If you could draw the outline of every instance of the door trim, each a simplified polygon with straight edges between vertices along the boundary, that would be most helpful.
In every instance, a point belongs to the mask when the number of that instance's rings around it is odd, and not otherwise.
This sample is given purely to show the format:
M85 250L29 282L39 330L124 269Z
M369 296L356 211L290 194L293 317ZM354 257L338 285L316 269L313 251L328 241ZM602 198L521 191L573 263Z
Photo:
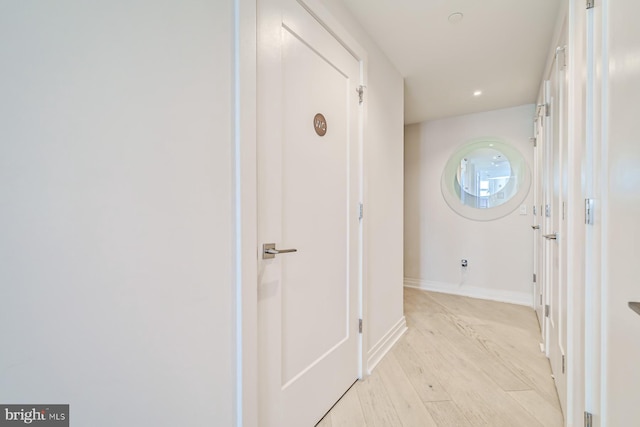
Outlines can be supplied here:
M582 179L583 174L586 170L583 161L586 149L587 127L587 107L586 90L587 83L584 71L587 66L586 50L587 46L586 38L587 16L588 12L579 4L575 4L568 12L568 30L567 83L568 129L567 138L568 144L567 183L568 204L567 221L567 257L566 261L567 273L567 323L566 327L567 341L567 407L565 416L567 425L579 425L584 418L585 404L585 335L585 317L586 255L585 251L586 235L584 216L584 194Z
M257 386L258 382L257 359L258 350L257 331L257 225L257 184L256 179L257 139L256 90L257 72L256 55L257 51L256 40L257 30L256 25L257 9L255 1L243 0L234 0L233 26L234 30L233 43L234 84L232 105L233 121L233 157L234 185L233 190L234 231L234 263L232 267L234 275L234 329L232 338L235 357L234 423L236 427L258 427L258 401Z

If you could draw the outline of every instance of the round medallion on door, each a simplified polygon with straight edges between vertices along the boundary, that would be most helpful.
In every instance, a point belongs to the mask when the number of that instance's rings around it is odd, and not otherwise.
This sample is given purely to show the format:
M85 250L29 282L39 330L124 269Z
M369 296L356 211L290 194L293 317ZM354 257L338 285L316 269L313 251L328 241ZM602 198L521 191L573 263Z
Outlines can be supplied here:
M323 114L317 113L314 117L313 121L315 132L321 137L325 135L327 130L327 123L325 118Z

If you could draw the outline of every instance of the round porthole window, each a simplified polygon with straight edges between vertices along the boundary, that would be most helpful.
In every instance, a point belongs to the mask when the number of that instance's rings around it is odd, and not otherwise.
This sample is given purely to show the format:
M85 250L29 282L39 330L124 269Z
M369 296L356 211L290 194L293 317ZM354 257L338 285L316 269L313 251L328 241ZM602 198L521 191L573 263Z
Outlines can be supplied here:
M466 218L483 221L497 219L514 211L524 200L528 193L530 185L530 173L527 163L519 151L511 145L498 139L483 139L470 142L462 147L453 154L446 165L441 178L441 189L446 202L455 211Z

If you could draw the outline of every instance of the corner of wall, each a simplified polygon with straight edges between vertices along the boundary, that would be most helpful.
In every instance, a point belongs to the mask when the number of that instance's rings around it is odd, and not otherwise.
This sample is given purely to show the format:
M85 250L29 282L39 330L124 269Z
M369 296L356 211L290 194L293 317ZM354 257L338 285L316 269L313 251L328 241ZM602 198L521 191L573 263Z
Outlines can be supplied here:
M533 294L526 292L521 292L484 288L454 284L409 278L405 278L404 283L405 287L413 288L425 291L443 293L481 299L533 307Z
M408 329L406 323L406 319L403 315L390 330L374 345L370 349L367 354L367 361L366 366L367 374L371 374L376 366L393 347L396 343Z

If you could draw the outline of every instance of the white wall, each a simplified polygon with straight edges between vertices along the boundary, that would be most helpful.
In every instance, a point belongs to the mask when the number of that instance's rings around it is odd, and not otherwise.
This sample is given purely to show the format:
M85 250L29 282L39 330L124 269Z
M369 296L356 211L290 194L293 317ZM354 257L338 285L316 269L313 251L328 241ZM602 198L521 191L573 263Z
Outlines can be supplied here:
M404 330L403 301L403 244L402 240L403 220L403 96L403 78L344 6L341 0L322 0L326 7L366 51L368 56L366 90L365 95L366 113L364 153L365 173L365 245L366 263L365 268L367 309L365 331L366 350L370 369L374 366L387 348Z
M233 224L232 211L232 0L207 2L192 0L173 2L103 0L92 2L64 0L52 2L3 2L0 6L0 207L0 403L70 403L72 426L165 426L232 425L233 419L234 366L233 362L232 283Z
M443 170L450 156L467 141L482 137L497 137L515 145L532 168L533 147L529 139L533 134L534 105L525 105L517 107L431 121L405 127L405 180L404 271L407 285L453 293L532 305L532 247L531 214L532 192L526 197L527 215L520 215L518 210L498 220L483 222L467 219L454 212L446 203L442 195L440 183ZM465 272L461 267L459 261L464 258L470 263Z

